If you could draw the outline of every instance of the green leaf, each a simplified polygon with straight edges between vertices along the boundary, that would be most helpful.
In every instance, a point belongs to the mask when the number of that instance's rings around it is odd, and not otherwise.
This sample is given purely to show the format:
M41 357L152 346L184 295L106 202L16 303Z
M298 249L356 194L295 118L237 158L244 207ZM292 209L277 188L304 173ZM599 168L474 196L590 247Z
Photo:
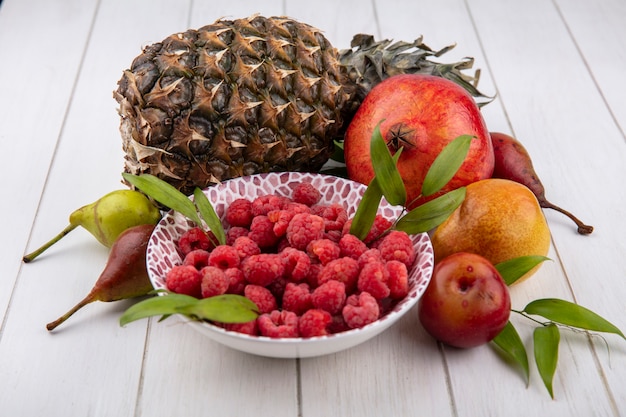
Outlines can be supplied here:
M435 159L428 171L424 179L421 192L422 196L430 196L441 190L454 176L464 161L470 148L471 142L475 137L470 135L461 135L446 145Z
M365 191L353 218L349 232L363 241L371 229L377 214L378 208L383 195L377 179L378 178L374 177Z
M391 205L404 205L406 202L406 190L403 182L394 160L382 136L379 125L376 126L372 135L370 146L371 158L375 175L385 198ZM400 150L396 156L399 157Z
M330 157L330 159L339 163L345 163L344 150L344 141L334 140L334 147L333 152Z
M138 176L126 173L122 173L124 179L133 185L147 195L166 207L178 212L194 222L201 227L202 223L199 217L194 203L185 195L170 184L162 180L155 176L148 174L143 174Z
M522 310L528 314L541 316L547 319L564 325L587 330L617 334L623 338L626 339L622 331L602 317L590 310L577 304L563 300L562 299L541 299L532 301Z
M226 242L225 232L222 224L212 205L206 196L200 188L196 188L194 191L194 200L197 207L208 227L218 240L219 244L224 245Z
M518 333L511 322L509 321L504 328L492 341L504 353L506 357L515 362L522 368L526 384L528 385L529 381L529 363L527 353L524 345Z
M178 313L179 309L184 306L193 304L199 301L195 298L187 295L169 293L167 296L160 296L147 299L134 304L125 311L120 318L120 325L124 326L129 323L137 320L153 316L162 315L168 316L172 314Z
M554 323L549 325L536 328L533 333L534 349L534 356L538 371L546 387L552 398L554 398L552 382L556 370L558 359L558 348L560 340L560 333L558 328Z
M417 207L409 212L399 219L395 226L396 230L404 231L409 234L416 234L430 231L439 225L449 217L463 201L465 197L466 191L465 187L461 187L437 198L427 202Z
M180 308L178 311L184 314L200 318L223 323L244 323L254 320L258 315L258 308L255 303L243 296L234 294L223 294L225 295L216 296L202 299L195 303Z
M538 255L532 255L528 256L524 256L516 258L496 264L495 266L507 285L511 285L529 271L542 262L551 259L547 257Z
M245 297L240 295L229 294L201 299L185 295L168 292L166 296L155 297L138 302L126 310L120 318L120 325L122 326L137 320L154 316L162 316L166 318L173 314L181 314L195 318L228 323L248 322L255 319L258 315L258 308L254 303Z

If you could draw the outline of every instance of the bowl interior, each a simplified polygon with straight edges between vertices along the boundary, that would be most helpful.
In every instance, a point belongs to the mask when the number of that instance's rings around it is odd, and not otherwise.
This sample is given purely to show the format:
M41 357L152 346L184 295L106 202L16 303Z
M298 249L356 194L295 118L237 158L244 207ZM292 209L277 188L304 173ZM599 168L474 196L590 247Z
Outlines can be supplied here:
M251 336L227 330L209 323L182 318L195 328L218 342L242 351L263 356L282 357L307 357L333 353L356 345L378 334L387 328L413 307L425 290L431 278L433 266L433 249L428 235L424 233L410 236L417 254L417 260L409 272L409 295L397 303L392 310L375 322L364 327L330 335L311 338L276 339L259 336ZM321 192L322 196L320 203L341 203L352 218L366 188L363 184L337 177L319 174L287 172L260 174L229 180L203 190L219 217L223 219L227 206L237 198L247 198L251 200L261 195L274 194L290 196L294 187L303 182L309 182ZM169 270L183 261L176 248L177 240L194 225L178 212L169 212L161 220L156 227L150 239L147 250L147 266L150 279L155 289L166 289L165 277ZM391 206L383 199L378 212L389 219L396 219L402 212L401 207Z

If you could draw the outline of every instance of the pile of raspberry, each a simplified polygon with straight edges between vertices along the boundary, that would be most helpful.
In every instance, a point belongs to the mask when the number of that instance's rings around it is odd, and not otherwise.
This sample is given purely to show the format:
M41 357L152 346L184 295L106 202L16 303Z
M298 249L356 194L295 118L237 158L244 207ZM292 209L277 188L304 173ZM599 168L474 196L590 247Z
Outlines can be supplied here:
M183 260L182 264L173 267L166 276L166 287L173 292L203 298L226 294L240 294L255 302L260 314L255 321L234 324L214 323L228 330L254 335L276 338L311 337L326 335L362 327L377 320L409 293L408 273L416 258L412 243L407 233L391 230L392 222L379 215L366 238L362 240L349 233L351 222L345 208L338 204L322 204L320 191L309 183L301 183L294 188L291 196L263 195L252 200L240 198L231 203L225 213L226 244L217 246L213 235L198 228L191 229L181 236L177 244Z

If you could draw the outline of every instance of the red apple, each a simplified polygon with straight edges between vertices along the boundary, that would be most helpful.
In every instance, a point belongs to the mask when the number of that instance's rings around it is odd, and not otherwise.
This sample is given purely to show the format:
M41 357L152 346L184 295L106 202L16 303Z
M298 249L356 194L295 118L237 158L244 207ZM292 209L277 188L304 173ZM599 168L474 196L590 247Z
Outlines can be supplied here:
M398 163L398 169L407 189L407 207L413 208L439 195L476 181L491 177L494 166L494 154L490 136L479 109L471 95L459 85L441 77L416 74L404 74L390 77L374 87L365 98L349 125L345 135L344 152L348 175L351 179L368 185L374 175L370 153L370 145L372 133L379 122L382 135L393 155L401 146L403 150ZM424 177L436 157L447 144L460 135L472 135L477 138L472 141L468 155L454 178L437 194L427 199L420 196Z
M427 332L436 339L454 347L467 348L487 343L500 333L509 320L511 304L508 288L501 276L492 264L480 255L464 252L459 252L445 258L436 265L430 283L419 302L418 313L420 321Z

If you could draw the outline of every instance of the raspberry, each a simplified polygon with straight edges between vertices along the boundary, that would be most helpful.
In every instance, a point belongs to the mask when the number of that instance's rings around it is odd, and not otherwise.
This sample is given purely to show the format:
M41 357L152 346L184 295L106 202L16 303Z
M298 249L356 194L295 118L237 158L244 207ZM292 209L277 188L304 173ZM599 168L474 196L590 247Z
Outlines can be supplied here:
M189 265L194 266L197 270L201 270L204 267L208 265L210 252L202 249L197 249L190 252L184 257L183 261L183 265Z
M235 248L240 259L242 261L246 258L252 255L260 254L261 251L257 243L245 235L236 239L232 244L233 248Z
M359 328L364 326L377 320L380 312L378 303L373 296L366 292L363 292L358 295L354 294L348 297L345 305L342 311L342 314L346 324L349 328Z
M285 205L283 209L279 210L273 210L267 214L268 218L274 223L273 232L278 236L284 236L288 227L289 223L294 216L299 213L306 213L310 212L310 208L307 206L302 204L290 202Z
M329 332L327 328L332 321L331 315L326 310L312 309L305 312L299 319L299 332L301 337L310 337L323 336L329 334Z
M276 246L276 253L279 253L283 251L283 250L287 248L291 248L290 244L286 238L285 236L282 236Z
M342 236L338 243L340 249L340 253L342 257L350 257L358 260L363 253L368 250L367 245L357 237L349 233Z
M392 227L393 223L389 220L379 214L375 218L374 222L370 230L367 235L363 240L363 242L369 245L381 236ZM343 229L343 233L345 234L349 233L352 221L352 219L350 219L345 222Z
M322 284L313 291L311 295L311 299L314 307L320 309L327 311L331 314L339 313L342 309L346 300L346 294L345 285L341 282L335 280L331 280Z
M252 202L244 198L239 198L230 203L225 213L225 219L231 226L236 227L241 227L248 228L250 225L254 216L253 217L252 210Z
M253 320L245 323L227 323L223 325L224 329L240 333L256 336L259 334L257 320Z
M345 331L350 330L345 321L342 314L340 314L332 316L332 320L327 327L328 331L332 334L339 333Z
M261 249L265 249L273 247L278 243L279 239L275 234L273 230L274 225L266 215L259 215L252 220L248 237L257 243L257 244Z
M275 310L270 313L260 315L257 319L260 335L275 338L284 338L297 337L299 336L298 325L299 318L295 313L288 311L281 311Z
M194 266L188 265L181 265L179 266L174 266L166 275L166 283L167 289L175 293L189 295L197 298L201 298L201 288L202 274Z
M381 299L389 296L390 290L387 284L389 276L384 264L381 262L369 262L363 266L358 278L357 285L358 290L362 292L367 292L376 299Z
M338 245L334 242L328 239L318 239L310 242L307 246L306 250L309 255L312 259L317 259L323 265L325 265L331 261L339 258L340 254L340 249Z
M229 281L222 269L214 266L207 266L200 271L202 275L201 288L201 294L203 298L206 298L223 294L226 292L229 286Z
M284 295L284 293L286 286L289 281L283 276L281 276L266 287L277 298L277 300L282 300Z
M306 278L306 281L312 289L319 285L319 275L324 267L323 265L316 263L312 263L309 269L309 272Z
M241 266L241 268L248 283L263 286L267 286L284 275L284 266L279 255L275 254L263 254L253 255L245 259Z
M407 296L409 291L408 272L406 265L399 261L394 260L386 262L385 266L389 276L388 285L390 292L390 297L393 299L401 299Z
M209 265L217 267L224 270L230 268L235 268L239 266L240 262L240 258L236 248L228 245L219 245L210 253L209 258Z
M321 198L321 193L316 187L309 183L300 183L294 188L292 198L295 202L311 206L317 203Z
M256 304L260 314L270 313L272 311L277 309L277 303L276 299L272 293L266 288L261 286L249 284L245 287L244 292L244 296Z
M246 236L246 238L249 233L249 229L248 228L240 227L231 227L227 230L226 235L226 244L231 245L235 242L237 238Z
M214 242L216 241L211 232L207 234L200 227L194 227L184 233L179 239L178 246L184 256L194 250L201 249L208 251L212 250L215 246ZM213 237L212 241L209 235Z
M332 261L325 265L319 273L317 280L318 285L320 285L331 280L335 280L341 282L345 285L346 292L351 293L356 289L358 277L359 277L360 268L357 261L348 257L344 257Z
M287 211L295 214L302 213L310 213L311 209L308 205L300 203L293 201L289 201L284 205L282 209L283 211Z
M416 256L412 241L406 232L398 231L392 231L384 237L378 246L382 257L386 261L396 260L402 262L409 268L413 265Z
M324 239L327 239L337 243L341 238L343 233L339 230L329 230L331 231L326 231L323 236Z
M309 309L313 307L309 285L305 283L297 284L291 282L287 282L282 299L282 309L296 313L299 316Z
M267 215L270 211L282 209L283 205L289 200L286 198L281 196L271 195L262 195L255 198L252 202L251 206L252 214L254 217L263 215Z
M325 223L325 230L328 231L334 231L332 230L341 231L345 224L348 219L348 214L346 210L342 205L335 203L336 204L324 205L319 205L312 207L312 213L318 215L324 219Z
M311 264L311 260L305 252L289 247L280 252L285 268L285 276L290 280L298 282L304 280L308 275Z
M276 236L281 237L285 235L288 225L290 221L293 217L295 213L285 210L272 210L267 215L268 219L273 223L273 231Z
M308 213L298 213L293 217L288 226L286 233L287 240L292 247L301 250L305 250L309 242L314 240L321 239L324 233L324 220L319 216Z
M359 266L362 268L366 264L370 262L383 262L383 260L379 250L374 248L375 249L369 249L364 252L358 259Z
M229 283L226 293L243 295L246 284L244 275L241 269L237 268L230 268L223 271Z
M393 224L392 221L386 218L381 215L377 215L370 231L364 240L366 244L373 242L381 236L392 227Z

